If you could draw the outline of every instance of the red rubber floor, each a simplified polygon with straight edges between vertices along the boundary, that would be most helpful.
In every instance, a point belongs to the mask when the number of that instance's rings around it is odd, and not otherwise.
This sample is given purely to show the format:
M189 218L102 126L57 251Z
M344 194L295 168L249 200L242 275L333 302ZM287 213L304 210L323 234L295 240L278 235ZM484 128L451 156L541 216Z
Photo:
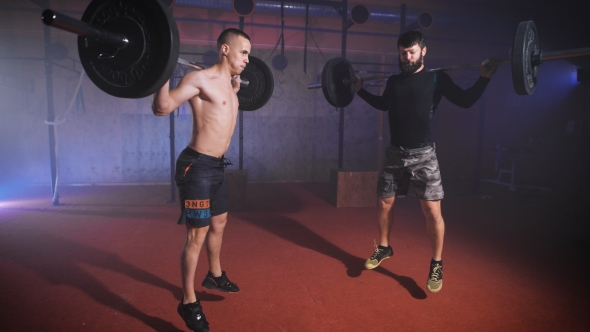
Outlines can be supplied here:
M414 197L399 198L396 208L396 218L392 238L395 255L373 271L363 269L364 260L374 251L373 240L377 238L376 208L336 208L328 203L328 184L250 184L248 209L230 214L222 250L222 267L242 291L235 294L220 293L202 288L200 284L207 271L207 257L202 253L197 273L197 291L212 331L590 331L589 251L583 235L588 233L588 224L576 225L563 217L563 212L542 195L531 198L499 189L488 200L479 195L463 196L447 194L442 206L446 224L444 259L444 287L437 295L426 292L425 285L430 257L430 249L418 200ZM51 206L47 188L30 189L0 202L0 331L188 331L175 310L180 298L179 254L184 240L184 226L176 225L179 203L168 203L169 186L92 186L60 188L62 206Z

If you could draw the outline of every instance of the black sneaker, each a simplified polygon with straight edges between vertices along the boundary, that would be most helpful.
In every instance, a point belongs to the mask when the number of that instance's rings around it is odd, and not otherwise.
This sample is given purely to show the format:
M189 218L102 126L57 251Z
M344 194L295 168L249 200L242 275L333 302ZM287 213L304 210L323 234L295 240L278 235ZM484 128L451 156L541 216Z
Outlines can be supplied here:
M209 289L232 293L238 292L239 288L236 284L231 282L227 277L225 271L222 271L222 275L219 277L214 277L210 270L202 283L202 286Z
M373 269L379 266L382 261L393 256L393 251L391 247L391 246L384 247L379 245L380 246L377 246L375 241L375 248L376 248L373 254L365 263L365 268L369 269Z
M183 304L182 300L177 307L177 311L184 321L186 325L190 330L198 332L209 332L209 325L206 319L199 301L197 300L195 303Z
M443 270L442 261L436 261L432 260L430 266L430 273L427 282L427 290L432 293L435 293L441 290L443 282L442 280L443 276Z

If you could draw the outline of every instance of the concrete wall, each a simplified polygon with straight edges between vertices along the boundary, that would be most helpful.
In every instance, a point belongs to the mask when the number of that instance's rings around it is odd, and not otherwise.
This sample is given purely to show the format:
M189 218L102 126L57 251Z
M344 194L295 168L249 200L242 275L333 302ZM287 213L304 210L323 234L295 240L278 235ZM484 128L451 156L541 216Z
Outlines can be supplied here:
M588 124L587 117L582 117L588 93L581 85L572 81L572 73L583 63L561 61L543 64L536 93L529 97L517 96L513 91L509 66L501 67L489 86L482 100L468 110L460 109L444 100L439 107L433 123L444 178L449 181L474 178L479 112L485 111L484 141L482 161L484 177L494 177L495 143L532 148L519 164L521 181L554 187L559 186L559 181L550 177L561 166L551 161L550 155L564 153L564 146L572 136L566 134L566 123L573 121L581 136ZM331 168L337 168L339 114L325 100L320 90L309 90L300 81L303 65L303 16L288 16L285 20L285 54L290 63L282 74L273 69L275 88L273 96L262 109L244 114L244 168L249 170L250 181L328 181ZM65 117L66 121L57 126L60 183L109 183L166 182L170 180L170 118L153 116L150 109L151 98L124 99L108 96L84 77L81 87L82 96ZM42 25L39 18L41 9L30 1L15 2L2 0L0 7L0 183L49 183L51 179L47 120L47 104ZM511 44L513 31L519 21L538 17L539 35L552 29L539 13L517 15L502 7L494 7L496 15L490 15L489 5L480 8L481 13L464 10L441 12L439 26L434 12L435 26L424 31L428 41L427 66L432 67L477 62L490 55L504 57ZM386 114L372 109L358 97L345 110L344 147L344 168L354 170L377 170L383 150L389 139ZM352 62L375 63L371 65L357 64L355 68L362 71L397 71L397 56L395 44L399 28L397 23L370 22L349 30L347 58ZM214 40L223 28L237 25L237 15L228 10L175 7L181 38L183 57L193 61L202 61L201 54L214 49ZM68 58L54 61L53 78L56 116L64 115L76 89L82 68L78 61L76 38L71 34L51 29L51 41L67 46ZM309 24L316 30L308 41L307 71L316 82L326 60L340 55L341 34L330 32L339 30L340 20L312 16ZM280 34L280 15L271 13L257 13L246 18L246 31L253 39L252 55L271 63L272 56L280 53L280 47L272 53ZM190 112L185 104L185 117L182 108L174 115L176 155L187 145L191 129ZM79 18L87 1L50 1L52 7ZM478 76L477 70L451 72L458 85L467 88ZM238 167L238 135L236 131L226 156ZM457 23L459 16L449 19L451 13L481 24L469 27ZM548 39L541 47L570 46L576 40L558 44ZM381 84L367 88L374 93L380 93ZM375 5L397 7L389 2L375 1ZM428 1L423 1L419 10L428 10Z

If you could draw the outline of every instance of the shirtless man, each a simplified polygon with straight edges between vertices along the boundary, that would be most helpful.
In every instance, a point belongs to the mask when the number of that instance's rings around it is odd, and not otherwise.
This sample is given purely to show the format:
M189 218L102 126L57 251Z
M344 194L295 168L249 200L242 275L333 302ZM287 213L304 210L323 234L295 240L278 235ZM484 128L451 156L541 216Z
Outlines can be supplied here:
M239 103L236 95L240 87L239 75L246 67L251 49L250 39L248 35L237 29L230 28L222 32L217 41L218 55L217 62L211 67L203 70L190 72L183 77L175 89L169 91L169 80L154 96L152 106L153 113L158 116L168 115L185 102L190 101L193 117L193 127L192 134L188 147L183 150L177 159L175 180L180 192L181 214L177 224L186 224L186 240L181 255L181 266L182 286L184 295L177 309L188 328L194 331L209 331L208 323L194 291L194 282L200 249L206 244L210 270L201 285L207 288L228 292L236 292L240 289L229 280L220 265L220 252L224 229L227 221L228 201L227 186L224 180L224 168L230 163L223 155L228 149L236 123Z

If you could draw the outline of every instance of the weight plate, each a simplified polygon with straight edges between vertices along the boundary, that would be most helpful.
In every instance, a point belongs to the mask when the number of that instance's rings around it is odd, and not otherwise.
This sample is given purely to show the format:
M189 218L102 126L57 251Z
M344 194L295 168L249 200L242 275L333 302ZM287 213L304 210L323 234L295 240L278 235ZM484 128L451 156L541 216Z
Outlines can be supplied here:
M531 95L534 91L536 86L538 70L538 64L533 62L533 55L539 52L539 48L538 37L536 27L533 21L526 21L519 23L515 33L513 42L511 63L512 71L512 78L515 91L519 95Z
M351 64L345 59L345 58L339 57L328 60L322 71L321 82L322 90L327 101L334 107L346 107L351 103L355 95L354 84L345 84L343 80L351 80L354 76L354 72Z
M142 98L150 95L157 91L172 75L178 59L179 51L179 36L176 24L169 9L164 6L159 0L93 0L89 5L82 16L82 20L98 28L122 34L130 41L126 48L120 49L89 37L78 36L78 49L80 60L89 78L98 88L111 95L124 98Z
M273 94L274 88L274 79L271 71L264 61L253 56L249 56L249 62L244 70L240 75L240 77L249 81L248 87L241 87L237 94L239 102L239 109L245 111L253 111L258 109L265 105Z
M361 25L365 23L369 20L370 14L370 13L367 7L363 5L355 5L351 8L350 13L350 18L353 23Z
M253 0L233 0L232 2L232 6L234 10L238 15L243 16L248 16L252 14L255 9L256 5L255 1Z
M275 70L280 71L286 69L286 68L288 65L288 59L283 55L282 55L279 54L272 58L272 65Z

